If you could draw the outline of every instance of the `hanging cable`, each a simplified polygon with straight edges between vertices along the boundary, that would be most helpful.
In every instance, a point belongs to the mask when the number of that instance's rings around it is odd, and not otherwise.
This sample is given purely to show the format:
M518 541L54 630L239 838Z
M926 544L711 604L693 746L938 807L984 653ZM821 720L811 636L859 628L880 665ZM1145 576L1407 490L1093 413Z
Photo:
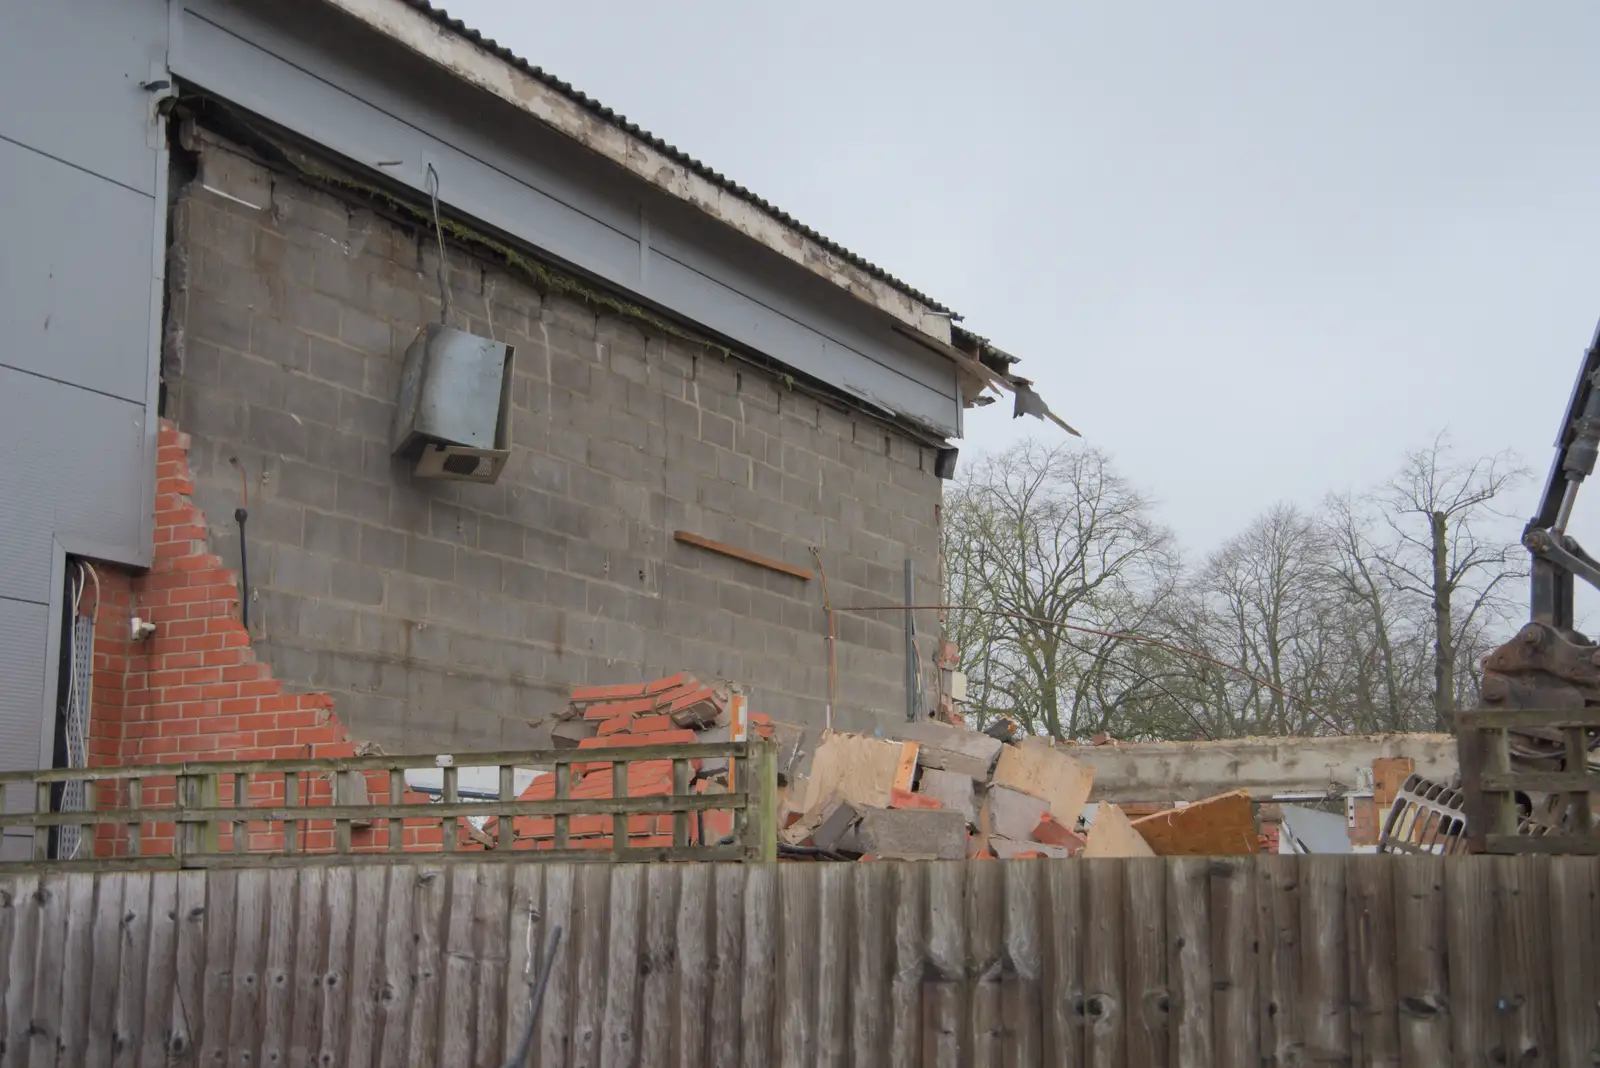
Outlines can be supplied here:
M448 280L448 267L438 198L440 178L433 164L429 163L427 167L427 173L433 220L438 248L438 262L436 277L440 292L441 308L440 323L449 324L452 308Z
M828 658L827 669L827 696L825 710L825 729L832 730L837 697L837 675L835 618L829 595L828 579L818 547L813 545L810 550L816 562L821 582L821 590L826 619L827 633L826 637Z
M250 594L246 530L246 523L248 516L248 482L245 467L237 456L231 456L229 462L239 470L241 481L241 505L236 509L234 514L239 530L240 566L240 583L241 623L247 632L249 628L249 616Z

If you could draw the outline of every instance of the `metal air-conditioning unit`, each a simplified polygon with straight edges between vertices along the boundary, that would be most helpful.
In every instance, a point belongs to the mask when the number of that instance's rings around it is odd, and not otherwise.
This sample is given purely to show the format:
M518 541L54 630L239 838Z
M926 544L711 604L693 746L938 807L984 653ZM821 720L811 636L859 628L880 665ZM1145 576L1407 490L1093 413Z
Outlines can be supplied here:
M391 436L392 454L410 461L416 477L492 483L498 479L511 451L511 403L514 349L510 346L441 324L430 324L420 330L405 355Z

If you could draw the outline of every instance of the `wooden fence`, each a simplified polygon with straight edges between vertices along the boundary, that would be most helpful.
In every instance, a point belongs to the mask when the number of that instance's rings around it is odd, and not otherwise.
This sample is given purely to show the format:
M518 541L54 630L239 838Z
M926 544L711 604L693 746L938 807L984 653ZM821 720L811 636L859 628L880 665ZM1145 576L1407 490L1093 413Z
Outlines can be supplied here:
M517 861L536 848L546 860L772 860L776 857L777 778L775 745L767 740L435 755L388 755L290 760L234 761L0 772L0 827L33 830L33 858L0 862L0 872L21 867L40 871L326 865L381 853L402 864L414 853L440 852L445 860ZM457 778L462 767L498 770L496 798L461 799ZM442 797L436 801L406 788L405 771L413 769L442 770ZM4 812L5 787L26 784L33 804L27 812ZM519 797L513 786L517 768L552 768ZM69 809L63 801L69 783L83 802ZM469 823L473 817L494 821L482 831Z
M532 1065L551 1066L1146 1066L1590 1064L1600 1040L1599 862L1590 858L1362 856L916 863L648 864L418 864L156 872L20 872L0 874L0 1065L500 1066L529 1018L529 973L558 925L564 934L533 1040Z

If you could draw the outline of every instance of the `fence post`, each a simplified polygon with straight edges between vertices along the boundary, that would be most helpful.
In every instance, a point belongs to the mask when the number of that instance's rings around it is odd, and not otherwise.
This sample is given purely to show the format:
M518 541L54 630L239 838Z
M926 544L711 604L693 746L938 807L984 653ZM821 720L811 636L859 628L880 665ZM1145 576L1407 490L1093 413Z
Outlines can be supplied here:
M754 803L757 817L746 825L754 839L749 845L749 858L761 862L772 862L777 860L777 745L768 739L745 743L749 746L750 758L748 764L750 776L746 786L747 804Z

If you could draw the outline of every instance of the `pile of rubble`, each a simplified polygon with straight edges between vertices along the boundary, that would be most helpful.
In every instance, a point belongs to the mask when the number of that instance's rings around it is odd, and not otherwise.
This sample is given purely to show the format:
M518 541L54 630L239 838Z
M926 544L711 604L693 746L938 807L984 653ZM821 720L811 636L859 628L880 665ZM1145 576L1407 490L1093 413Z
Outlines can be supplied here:
M904 741L837 733L825 734L816 748L808 776L790 785L778 834L783 845L832 859L929 859L1253 854L1260 847L1254 811L1248 792L1237 791L1131 820L1115 804L1088 805L1095 772L1064 749L1034 737L1011 742L934 721L901 728Z
M578 687L551 734L556 748L602 749L729 740L733 735L734 696L729 686L704 684L690 674L682 673L643 684ZM671 760L644 760L627 764L627 797L664 796L673 793ZM604 799L615 797L612 764L608 761L571 764L570 798ZM576 815L569 818L569 843L572 848L612 849L613 819L608 815ZM673 815L634 815L628 818L628 845L635 848L672 845ZM513 832L520 848L552 848L554 837L554 817L516 817ZM698 794L726 792L726 760L691 760L691 789ZM690 843L717 842L732 833L732 810L707 810L702 820L691 820ZM555 773L539 774L519 796L520 800L552 800L556 793ZM774 730L767 716L753 713L743 716L750 737L770 739ZM494 837L493 825L484 826L486 840Z

